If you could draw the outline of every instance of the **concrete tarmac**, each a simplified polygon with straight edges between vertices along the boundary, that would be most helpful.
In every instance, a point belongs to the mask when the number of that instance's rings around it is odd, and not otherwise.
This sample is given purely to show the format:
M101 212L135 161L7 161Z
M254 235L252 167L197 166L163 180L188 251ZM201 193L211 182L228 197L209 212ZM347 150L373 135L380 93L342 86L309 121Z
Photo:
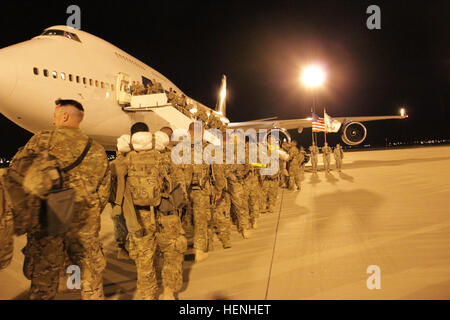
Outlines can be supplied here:
M307 166L300 193L282 189L275 214L262 214L257 228L250 239L245 240L234 230L232 237L233 248L224 250L216 238L215 247L207 260L198 264L193 263L192 249L187 253L184 265L184 285L178 299L450 299L450 211L448 201L450 194L450 146L392 150L369 151L346 153L342 173L334 169L328 174L322 170L313 175ZM136 274L134 262L116 260L112 224L109 213L105 212L102 218L101 236L108 262L104 277L106 299L132 299L136 288ZM22 274L23 254L19 251L25 245L25 237L15 238L15 254L11 265L0 273L0 299L26 299L29 282ZM368 266L378 266L380 273L380 289L368 289L367 282L372 273L367 273ZM57 299L80 299L79 292L58 294Z

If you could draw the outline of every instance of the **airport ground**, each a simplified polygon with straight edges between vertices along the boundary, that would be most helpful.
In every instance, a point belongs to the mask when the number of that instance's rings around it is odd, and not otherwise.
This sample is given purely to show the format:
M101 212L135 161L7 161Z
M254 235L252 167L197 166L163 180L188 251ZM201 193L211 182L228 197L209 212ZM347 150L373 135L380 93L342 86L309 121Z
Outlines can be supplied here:
M251 239L244 240L234 231L232 249L223 250L216 238L215 249L206 261L194 265L191 250L186 256L183 288L179 295L181 299L450 299L450 212L448 199L450 194L450 146L354 152L345 154L343 171L339 173L334 170L328 175L322 170L315 176L306 168L301 192L282 190L276 212L262 215L258 227ZM104 277L105 293L108 299L132 299L136 285L136 271L133 263L116 259L111 219L108 212L103 212L101 236L108 262ZM25 297L30 283L22 275L23 256L20 250L25 245L25 237L15 238L15 254L11 265L0 273L0 299L20 299ZM369 290L367 286L367 268L374 265L379 267L381 288ZM58 295L57 299L80 299L79 292Z

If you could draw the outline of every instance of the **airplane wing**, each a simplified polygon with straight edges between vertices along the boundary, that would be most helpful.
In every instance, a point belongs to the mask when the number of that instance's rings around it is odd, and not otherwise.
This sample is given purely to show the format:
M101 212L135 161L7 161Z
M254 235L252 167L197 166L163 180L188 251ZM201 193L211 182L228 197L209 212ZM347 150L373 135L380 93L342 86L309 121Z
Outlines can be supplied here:
M312 127L312 118L306 118L302 119L296 119L280 120L276 119L264 120L260 120L240 122L232 122L228 124L228 128L239 129L246 129L250 128L259 129L282 128L287 130L303 128L308 128ZM405 115L403 116L370 116L348 117L333 117L334 120L337 120L342 123L357 122L363 122L380 120L399 119L404 119L409 116Z

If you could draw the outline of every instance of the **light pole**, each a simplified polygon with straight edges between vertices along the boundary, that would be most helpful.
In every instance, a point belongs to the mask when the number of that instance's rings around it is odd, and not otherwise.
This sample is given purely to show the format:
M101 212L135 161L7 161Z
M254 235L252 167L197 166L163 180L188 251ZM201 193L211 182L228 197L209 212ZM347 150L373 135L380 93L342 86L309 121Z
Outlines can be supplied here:
M316 65L311 65L304 68L301 75L301 82L308 88L312 90L312 95L313 101L312 105L311 112L315 114L316 112L316 104L317 100L316 93L316 89L323 85L325 78L325 74L323 70L320 66ZM312 132L312 141L313 145L317 145L317 137L315 132Z

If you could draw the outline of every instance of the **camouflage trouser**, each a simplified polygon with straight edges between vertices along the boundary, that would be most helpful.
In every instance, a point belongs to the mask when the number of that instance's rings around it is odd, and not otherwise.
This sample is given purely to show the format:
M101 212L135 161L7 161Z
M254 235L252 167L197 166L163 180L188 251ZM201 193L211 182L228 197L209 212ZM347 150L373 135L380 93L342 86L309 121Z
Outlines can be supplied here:
M284 174L281 175L280 183L280 187L287 187L288 185L288 183L289 177ZM280 171L281 169L283 173L286 168L287 170L287 162L285 161L280 161Z
M208 229L210 225L211 221L211 212L210 193L205 190L192 190L189 195L192 204L192 208L194 224L194 248L206 252L208 248Z
M231 209L236 216L239 232L250 229L249 201L249 194L248 189L244 188L242 181L231 181L229 185L230 189L231 199Z
M13 235L14 231L13 220L12 214L4 208L0 208L0 270L6 268L10 263L12 259L13 253Z
M289 172L289 190L294 190L296 185L300 190L301 186L301 171L299 166L297 165L291 165Z
M119 215L121 216L116 216L112 217L112 219L114 227L114 236L118 247L125 249L126 247L126 241L128 233L125 220L123 215Z
M331 161L329 153L328 155L323 154L324 169L327 171L331 170L330 169L330 163Z
M318 160L317 155L311 155L311 160L312 168L313 172L317 172L317 168Z
M129 247L129 256L135 261L137 272L137 291L138 299L143 300L155 300L158 289L154 259L156 248L156 239L155 235L156 231L156 224L154 210L136 210L139 220L145 232L144 236L129 233L128 237Z
M162 279L163 288L168 288L175 292L180 292L183 282L182 275L183 269L184 253L187 249L187 241L182 228L180 219L177 214L165 215L160 214L158 220L158 232L156 233L157 245L163 256Z
M75 225L63 236L50 236L41 232L33 233L28 235L28 241L24 251L25 256L24 269L25 276L31 280L30 299L53 299L57 293L60 275L65 273L66 262L68 257L72 263L80 268L81 272L81 296L83 300L95 300L104 299L103 286L103 272L106 266L106 260L103 253L98 233L100 228L100 218L98 214L98 209L94 208L87 214L88 218L82 223ZM93 216L96 212L98 216ZM79 212L79 216L83 216Z
M191 204L188 204L188 205L182 208L182 219L181 217L182 226L186 234L192 233L193 231L193 214L191 206Z
M266 184L263 176L262 184L259 185L259 188L258 197L260 213L264 213L267 212L267 193L266 191L267 187L265 186Z
M229 192L223 192L222 198L217 202L215 207L213 211L213 227L215 232L217 233L218 237L222 243L226 243L230 241L231 227L230 208L231 210L231 198Z
M336 168L337 170L341 170L342 166L342 159L338 158L335 158Z
M273 212L275 208L278 193L279 187L279 180L278 178L272 179L266 178L264 181L263 190L263 194L264 192L267 207L269 212Z
M259 199L260 195L259 194L260 192L258 179L256 175L251 175L246 179L244 183L245 187L248 188L249 206L248 204L250 221L252 222L256 221L260 214Z

